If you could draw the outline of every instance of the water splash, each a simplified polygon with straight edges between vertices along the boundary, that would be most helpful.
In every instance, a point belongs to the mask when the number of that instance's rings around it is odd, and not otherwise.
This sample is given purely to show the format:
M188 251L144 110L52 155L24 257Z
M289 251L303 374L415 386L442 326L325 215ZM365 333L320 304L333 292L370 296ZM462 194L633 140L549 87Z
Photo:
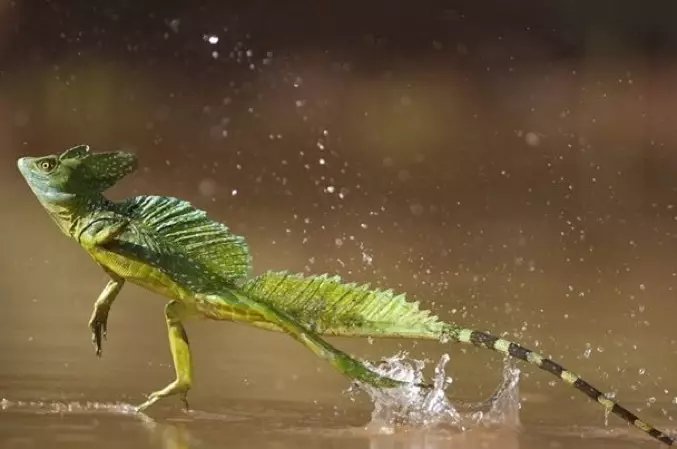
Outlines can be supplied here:
M351 387L351 391L358 389L365 392L371 397L374 407L368 428L382 434L391 434L401 427L417 427L464 430L481 425L486 426L496 425L519 426L519 412L520 406L518 385L520 370L515 367L511 359L506 358L504 362L502 382L489 398L481 402L469 404L450 400L447 394L447 390L454 380L446 374L446 366L450 359L449 355L444 354L435 366L432 384L428 387L419 386L415 384L428 384L423 374L426 363L421 360L409 358L408 353L403 351L376 364L363 362L371 369L385 376L406 382L407 385L390 389L378 389L370 385L358 382Z

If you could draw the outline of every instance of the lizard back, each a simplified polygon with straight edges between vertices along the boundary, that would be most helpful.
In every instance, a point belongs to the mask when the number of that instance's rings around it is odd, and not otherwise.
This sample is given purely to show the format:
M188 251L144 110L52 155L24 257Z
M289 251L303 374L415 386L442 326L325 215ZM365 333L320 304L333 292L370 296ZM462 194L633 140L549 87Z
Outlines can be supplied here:
M165 246L175 251L180 251L187 257L202 264L219 275L221 279L231 283L248 276L251 266L251 257L244 238L230 232L226 225L210 219L205 212L192 206L189 202L171 197L146 195L133 197L118 203L122 214L132 219L141 232L151 234Z
M111 243L91 253L98 262L130 281L171 297L184 297L189 294L214 292L234 284L247 276L251 267L251 258L244 238L231 233L226 226L210 219L204 211L195 208L188 202L171 197L157 196L136 196L113 204L114 213L129 220L129 228ZM183 293L177 295L180 289Z

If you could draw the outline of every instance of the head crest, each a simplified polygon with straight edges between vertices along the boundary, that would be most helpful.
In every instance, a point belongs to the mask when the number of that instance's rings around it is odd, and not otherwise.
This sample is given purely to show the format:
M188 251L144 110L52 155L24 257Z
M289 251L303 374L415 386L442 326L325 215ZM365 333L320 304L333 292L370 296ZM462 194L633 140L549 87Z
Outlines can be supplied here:
M137 160L134 154L120 151L96 153L90 152L89 145L79 145L68 149L61 154L38 157L26 157L19 160L18 165L20 170L34 191L44 196L55 198L67 199L75 195L95 193L100 193L111 187L137 168Z
M95 153L91 152L88 145L78 145L63 152L59 157L60 164L71 169L68 181L65 186L68 191L86 189L102 192L111 187L126 176L137 169L137 158L133 154L119 151Z
M62 159L82 158L90 153L90 146L83 144L68 149L62 153L58 158L64 160Z

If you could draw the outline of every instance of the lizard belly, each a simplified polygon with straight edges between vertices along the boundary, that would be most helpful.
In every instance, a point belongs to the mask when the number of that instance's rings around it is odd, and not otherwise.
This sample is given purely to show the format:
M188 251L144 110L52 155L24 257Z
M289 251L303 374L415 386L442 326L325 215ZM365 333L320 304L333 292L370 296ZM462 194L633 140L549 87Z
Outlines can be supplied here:
M101 249L96 249L89 252L96 261L107 269L128 281L171 299L185 300L193 296L190 292L176 282L161 270L147 263L129 258L107 250Z

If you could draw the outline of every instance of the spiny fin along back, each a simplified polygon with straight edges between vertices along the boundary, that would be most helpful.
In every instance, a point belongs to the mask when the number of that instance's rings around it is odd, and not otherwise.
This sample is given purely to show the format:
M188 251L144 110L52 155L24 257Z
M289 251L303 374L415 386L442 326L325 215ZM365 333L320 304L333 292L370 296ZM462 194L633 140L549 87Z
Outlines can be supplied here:
M357 335L376 335L397 332L399 328L406 333L427 332L439 332L445 325L427 310L420 310L418 302L408 302L404 294L395 295L392 290L371 289L368 284L361 285L354 283L342 284L340 277L325 274L310 276L285 272L274 272L270 271L244 282L241 288L244 292L260 301L268 303L285 312L320 333L326 334Z
M246 243L243 237L232 234L224 224L211 220L204 211L195 208L188 202L173 197L155 196L137 196L126 200L121 204L127 216L135 217L137 225L143 225L146 232L154 234L165 245L174 251L181 252L210 268L228 282L234 282L247 276L251 268L251 257Z

